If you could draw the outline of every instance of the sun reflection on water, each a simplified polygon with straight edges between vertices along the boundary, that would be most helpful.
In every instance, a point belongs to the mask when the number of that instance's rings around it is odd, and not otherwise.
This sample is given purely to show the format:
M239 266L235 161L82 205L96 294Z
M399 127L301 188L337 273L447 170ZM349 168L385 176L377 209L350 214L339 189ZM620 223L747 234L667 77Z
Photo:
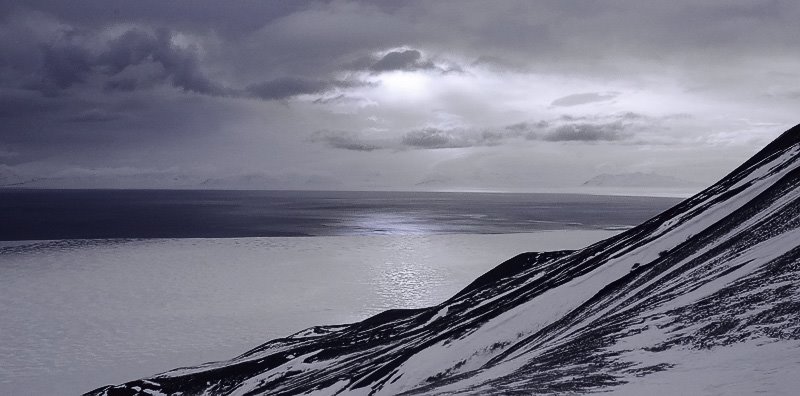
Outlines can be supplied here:
M438 303L436 290L445 280L443 269L439 268L432 263L431 246L427 241L428 237L419 235L404 235L392 239L393 243L388 248L393 252L382 262L375 263L372 269L374 273L374 286L383 306L387 308L416 308L428 306Z

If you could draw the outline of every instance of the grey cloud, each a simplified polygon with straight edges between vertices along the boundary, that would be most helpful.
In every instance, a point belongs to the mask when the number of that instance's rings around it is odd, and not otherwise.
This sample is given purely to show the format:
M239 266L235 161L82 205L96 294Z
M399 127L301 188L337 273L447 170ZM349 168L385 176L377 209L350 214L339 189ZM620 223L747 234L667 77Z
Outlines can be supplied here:
M129 66L139 64L145 61L149 58L156 61L165 57L165 53L170 49L168 33L163 30L159 32L157 37L138 29L133 29L127 31L118 37L107 43L108 48L99 56L98 63L105 67L107 74L116 75Z
M136 92L122 96L114 96L100 100L90 100L80 95L48 97L33 91L13 90L0 90L0 115L3 120L0 127L0 147L20 153L14 160L21 162L30 161L41 161L49 158L69 162L89 162L93 164L109 163L129 155L141 161L162 154L166 151L177 150L172 156L182 155L181 149L193 143L193 139L210 140L232 120L241 118L242 112L235 107L226 105L223 99L194 95L166 94L162 91L155 95L151 92Z
M636 113L628 112L613 115L599 117L563 115L555 119L516 123L500 128L505 132L501 134L495 133L491 135L493 139L485 139L477 143L483 145L489 142L498 143L510 139L523 137L527 140L537 140L553 142L581 141L585 142L600 141L616 141L629 138L632 134L630 130L634 122L648 124L654 122L648 118Z
M420 149L459 148L501 145L511 140L520 138L541 127L545 121L534 123L519 123L499 128L492 128L480 130L470 129L451 129L427 128L411 131L402 136L401 143L406 146L413 148Z
M481 137L481 141L488 145L494 145L498 144L508 137L507 135L499 132L487 130L482 132L480 136Z
M641 124L654 122L647 117L634 113L621 113L608 117L585 117L563 116L551 121L545 120L516 123L501 127L480 130L459 128L449 129L430 127L409 131L400 136L398 140L387 140L379 141L365 138L363 134L347 131L319 131L312 135L311 141L322 142L333 148L357 151L369 151L402 147L421 150L494 146L506 144L523 139L531 141L566 142L576 141L580 142L617 141L630 138L632 134L633 122L628 120L634 119Z
M274 1L244 2L235 6L221 3L215 0L193 0L188 4L182 1L168 2L157 0L140 0L133 2L119 2L110 7L106 1L101 0L74 2L65 2L57 0L28 0L16 4L9 2L0 3L0 18L12 15L22 8L45 11L69 23L95 28L106 26L107 22L123 20L132 24L148 24L169 25L181 28L206 28L227 36L235 37L259 28L272 21L301 10L308 9L313 3L308 1Z
M404 50L402 51L393 51L388 53L371 65L369 69L375 72L398 71L409 71L425 69L434 69L435 65L429 60L423 60L421 51L415 50Z
M473 130L449 129L451 130L430 127L407 132L400 136L399 140L388 138L378 139L374 138L369 139L360 133L349 131L317 131L311 136L311 141L324 143L328 146L333 148L356 151L371 151L376 150L405 148L426 150L428 149L459 148L478 146L486 146L499 144L503 141L512 136L512 134L488 130L480 132Z
M561 142L580 141L584 142L603 141L615 141L628 140L634 136L634 131L651 130L657 129L662 121L671 116L659 117L653 117L633 112L621 112L607 115L575 115L565 114L550 120L542 120L534 122L525 122L509 125L503 128L515 136L523 136L528 140L538 140L554 142ZM637 143L646 143L646 140L638 139Z
M591 117L587 116L579 116L567 114L565 114L558 117L558 121L567 122L583 121L591 119Z
M669 61L672 54L691 56L709 49L723 55L716 58L704 56L701 63L726 68L737 63L725 60L737 56L757 57L761 53L779 50L783 53L795 47L791 38L800 34L797 24L785 23L800 16L800 7L784 1L776 1L762 7L711 2L700 6L692 2L662 4L616 1L602 6L571 2L536 3L509 1L486 6L481 3L466 3L458 8L445 3L411 2L391 6L349 2L268 2L227 7L208 1L199 1L189 7L173 4L141 2L114 6L114 13L103 3L89 1L67 6L57 1L28 1L24 7L42 10L90 31L122 17L127 23L155 28L163 26L208 37L209 30L219 34L220 46L215 51L217 65L225 72L242 77L246 82L267 81L284 76L310 76L328 81L350 60L365 54L405 45L416 45L418 49L396 50L360 66L363 70L381 71L432 68L432 63L424 57L423 52L456 54L468 59L496 60L515 65L516 70L559 70L599 75L624 72L652 60ZM195 58L186 55L187 49L179 49L184 53L161 57L177 87L193 92L224 95L231 93L213 83ZM81 56L65 58L53 49L50 72L54 87L85 79L86 68ZM130 36L116 45L132 50L123 52L132 63L151 48L150 39ZM106 84L106 89L127 91L148 86L134 79L115 79ZM11 20L17 7L0 7L0 14ZM617 55L635 53L634 59ZM745 27L757 24L757 29L740 28ZM226 18L213 18L222 13Z
M127 31L105 43L99 48L92 48L90 37L97 33L90 31L70 31L63 33L52 43L40 45L41 53L41 64L36 71L39 77L23 83L23 87L35 89L47 95L55 95L78 84L87 82L90 78L111 78L103 85L107 91L130 91L168 80L172 86L187 91L210 95L226 95L227 90L207 77L201 69L196 47L178 47L172 42L175 33L165 29L159 29L154 34L135 28ZM148 63L159 65L160 73L153 75L115 78L129 68ZM1 81L5 85L12 85L14 81Z
M345 87L351 85L344 82L305 79L293 77L284 77L261 83L252 85L247 88L247 92L256 97L266 100L280 100L304 94L320 94L334 89L338 87Z
M402 143L410 147L430 149L453 148L467 147L473 145L462 137L457 135L451 131L444 130L436 128L426 128L406 133L402 138Z
M61 89L69 88L72 84L83 82L91 70L92 64L90 52L86 49L73 44L57 45L44 45L41 47L43 52L42 79L46 87L50 87Z
M551 122L545 120L541 120L536 122L523 122L505 126L503 129L507 132L509 136L516 137L523 136L529 140L534 140L538 138L541 132L550 126Z
M101 109L97 108L93 108L79 113L74 115L67 118L67 121L74 122L84 123L89 122L104 122L116 120L122 117L121 115L116 113L111 112Z
M583 93L570 95L559 98L555 100L550 104L553 106L575 106L589 103L609 101L619 96L619 92L604 92L600 93L594 92L596 93Z
M668 59L673 55L703 55L709 50L726 56L715 59L704 56L705 62L725 66L727 57L793 51L800 26L791 22L799 18L800 10L794 1L780 0L757 4L716 1L702 3L683 1L655 3L623 0L599 4L572 1L552 2L502 1L488 6L482 2L464 2L457 7L448 2L406 2L394 4L350 1L324 2L257 2L227 6L211 1L196 1L189 8L181 2L138 1L108 7L103 1L85 1L78 5L56 1L25 1L25 7L46 11L73 24L95 28L122 17L127 23L155 26L170 26L177 30L218 33L226 43L225 50L231 61L250 73L266 67L281 74L300 69L303 74L332 72L331 67L341 61L371 52L411 44L430 50L456 52L475 58L496 59L525 68L557 70L560 66L604 73L620 71L605 67L609 63L625 66L626 58L613 55L633 53L642 60ZM409 53L391 62L393 67L403 67L414 54ZM9 17L19 6L0 6L0 15ZM256 49L246 57L240 55Z
M618 117L621 121L639 121L646 120L650 118L642 114L637 113L628 111L628 112L619 113L614 116ZM685 114L676 114L668 116L673 118L677 116L678 117L685 117Z
M311 138L311 142L320 142L324 143L330 147L339 149L355 151L371 151L383 148L377 145L366 141L356 133L347 131L327 131L318 131L313 134Z
M105 69L108 74L113 75L118 74L128 67L146 62L152 62L160 64L164 68L165 77L170 78L173 86L187 91L211 95L225 95L227 90L209 79L200 69L199 61L196 49L191 47L183 48L172 43L173 33L164 29L160 29L153 35L140 30L130 30L108 43L108 49L98 57L97 65ZM117 87L128 88L135 84L121 85L117 83Z
M525 122L519 122L521 123L517 123L506 126L503 128L505 129L512 132L521 132L529 130L531 126L529 123Z
M5 118L36 117L40 117L44 115L58 110L64 106L53 98L44 98L34 92L22 90L8 89L4 90L0 88L0 119Z
M557 127L550 132L541 137L543 140L556 142L567 141L616 141L627 137L624 124L617 122L601 123L596 124L584 123L577 123L564 125Z
M480 55L474 61L470 63L471 66L484 67L501 71L523 71L525 68L523 63L513 61L496 56Z
M343 94L340 94L333 97L321 97L314 100L313 103L318 104L341 103L345 102L349 99Z
M175 32L165 29L157 29L153 32L138 28L132 28L94 48L88 44L91 31L71 32L62 34L53 44L41 45L41 64L38 68L39 77L25 83L23 87L37 90L49 96L55 96L77 84L85 83L92 78L106 80L101 84L106 93L121 92L131 92L166 83L184 91L213 96L246 96L269 100L280 100L299 95L323 93L338 88L355 87L359 82L330 79L309 79L298 77L283 77L249 85L243 90L227 87L209 78L203 70L198 53L199 49L193 46L180 46L174 43ZM11 81L0 81L4 85L15 84Z
M141 88L144 84L135 78L121 78L107 81L104 85L104 90L108 92L131 92Z

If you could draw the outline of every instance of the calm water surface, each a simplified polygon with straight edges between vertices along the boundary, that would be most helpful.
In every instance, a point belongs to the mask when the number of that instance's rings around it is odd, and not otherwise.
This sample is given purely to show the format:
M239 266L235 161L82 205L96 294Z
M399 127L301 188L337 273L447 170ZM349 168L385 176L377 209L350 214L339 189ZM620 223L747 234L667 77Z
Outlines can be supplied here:
M341 235L477 233L484 234L511 233L566 229L604 229L637 225L680 201L675 198L634 197L567 194L445 193L409 192L223 191L147 190L0 190L0 240L82 239L93 238L169 238L204 237L208 238L294 236L328 236Z

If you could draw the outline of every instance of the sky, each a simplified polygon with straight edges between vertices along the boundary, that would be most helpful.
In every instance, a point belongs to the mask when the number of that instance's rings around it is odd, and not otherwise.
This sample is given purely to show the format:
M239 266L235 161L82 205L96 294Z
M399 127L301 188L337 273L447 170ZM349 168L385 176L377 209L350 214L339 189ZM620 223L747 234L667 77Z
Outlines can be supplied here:
M800 3L793 1L384 1L46 1L0 1L0 184L8 186L143 188L230 188L380 190L568 191L592 180L648 179L665 187L708 184L723 176L800 119Z

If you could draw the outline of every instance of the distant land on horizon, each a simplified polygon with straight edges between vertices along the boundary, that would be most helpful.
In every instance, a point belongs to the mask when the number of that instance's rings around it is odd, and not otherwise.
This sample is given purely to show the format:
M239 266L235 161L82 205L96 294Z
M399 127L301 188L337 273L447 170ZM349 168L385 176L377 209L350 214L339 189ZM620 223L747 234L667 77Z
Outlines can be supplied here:
M633 172L613 174L603 173L593 177L580 184L561 186L514 187L501 185L477 187L445 178L427 179L412 186L346 186L320 179L293 182L287 179L272 178L262 174L245 174L223 178L202 178L194 176L170 174L136 174L108 177L93 175L87 175L80 177L44 177L24 179L17 175L0 173L0 191L10 189L131 190L265 191L349 191L380 192L384 191L401 192L480 193L533 193L574 194L672 197L686 198L698 192L702 188L702 184L692 181L650 172Z
M108 175L87 173L79 175L38 177L23 176L0 168L0 189L70 189L165 190L243 190L266 191L395 191L517 193L564 193L610 195L689 197L700 190L703 184L660 174L638 172L614 174L599 174L581 183L552 186L543 185L519 186L502 177L493 183L482 181L476 185L470 181L443 177L429 178L409 186L395 185L376 185L360 186L344 185L322 177L306 177L274 176L258 173L251 173L220 177L203 177L196 175L173 173L121 174L117 173Z
M610 174L606 173L600 174L590 179L583 183L584 186L613 187L657 188L675 188L698 187L703 184L675 177L649 172L633 172L629 173Z

